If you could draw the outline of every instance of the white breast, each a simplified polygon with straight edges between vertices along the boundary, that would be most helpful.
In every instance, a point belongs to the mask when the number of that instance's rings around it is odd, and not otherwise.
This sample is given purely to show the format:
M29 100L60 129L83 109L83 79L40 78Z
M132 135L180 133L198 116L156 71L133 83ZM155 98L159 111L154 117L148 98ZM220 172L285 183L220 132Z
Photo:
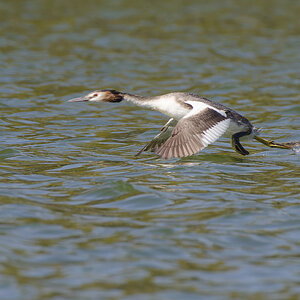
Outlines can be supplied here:
M185 116L186 115L191 111L188 107L186 107L176 100L176 98L172 95L165 95L161 97L160 96L157 100L153 100L148 103L147 103L149 107L155 110L157 110L166 115L178 120Z

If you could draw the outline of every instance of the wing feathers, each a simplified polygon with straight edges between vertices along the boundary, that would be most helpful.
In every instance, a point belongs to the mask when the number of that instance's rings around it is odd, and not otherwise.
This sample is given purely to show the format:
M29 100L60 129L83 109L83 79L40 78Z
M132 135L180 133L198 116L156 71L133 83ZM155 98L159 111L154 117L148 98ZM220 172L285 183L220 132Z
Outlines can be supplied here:
M161 145L156 149L155 153L165 159L189 156L198 152L205 148L208 145L216 141L219 137L223 135L229 126L230 120L215 110L208 107L196 114L191 114L191 116L182 118L177 124L173 130L170 137Z
M177 120L174 120L172 117L163 127L161 130L162 131L158 134L147 144L136 154L136 156L140 155L143 151L149 151L147 150L154 152L171 136L172 131L176 125L177 124Z

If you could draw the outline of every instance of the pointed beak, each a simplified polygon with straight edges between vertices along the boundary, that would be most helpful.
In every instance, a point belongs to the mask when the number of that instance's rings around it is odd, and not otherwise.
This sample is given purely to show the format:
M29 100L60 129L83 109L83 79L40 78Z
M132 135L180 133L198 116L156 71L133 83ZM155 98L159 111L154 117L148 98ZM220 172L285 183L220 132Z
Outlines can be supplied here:
M78 102L89 101L89 99L85 97L77 97L79 98L75 98L68 100L66 101L68 102Z

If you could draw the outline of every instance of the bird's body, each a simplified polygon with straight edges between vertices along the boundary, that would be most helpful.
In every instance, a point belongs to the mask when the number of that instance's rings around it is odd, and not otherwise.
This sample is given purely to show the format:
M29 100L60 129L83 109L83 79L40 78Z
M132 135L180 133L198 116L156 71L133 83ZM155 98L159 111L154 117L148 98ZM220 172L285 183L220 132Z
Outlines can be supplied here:
M154 151L156 154L165 159L183 157L194 154L200 151L210 144L214 142L222 136L231 137L232 145L237 152L243 155L248 155L249 153L240 143L240 138L252 138L256 136L258 131L247 119L235 111L221 104L194 94L179 92L165 94L160 96L146 97L120 92L113 90L99 90L82 97L69 100L71 102L87 101L102 102L118 102L125 100L133 103L142 107L148 108L159 111L171 118L164 126L159 134L142 149L138 154L146 150Z

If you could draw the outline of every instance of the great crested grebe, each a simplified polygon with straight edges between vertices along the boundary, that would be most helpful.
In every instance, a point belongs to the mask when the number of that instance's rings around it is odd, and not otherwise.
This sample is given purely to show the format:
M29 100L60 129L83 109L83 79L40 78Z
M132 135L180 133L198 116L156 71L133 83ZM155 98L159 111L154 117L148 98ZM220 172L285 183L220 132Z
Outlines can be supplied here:
M164 114L170 117L169 121L165 124L158 135L138 152L137 155L148 150L152 151L162 158L166 159L184 157L195 154L214 142L222 136L231 137L231 141L233 149L242 155L247 155L250 153L240 144L240 138L256 139L267 146L281 148L292 148L284 143L281 144L258 137L259 130L254 127L247 119L233 110L221 104L194 94L182 92L175 92L153 97L145 97L108 89L94 91L82 97L71 99L67 101L72 102L79 102L83 101L98 102L120 102L124 100L131 102L137 105L159 111Z

